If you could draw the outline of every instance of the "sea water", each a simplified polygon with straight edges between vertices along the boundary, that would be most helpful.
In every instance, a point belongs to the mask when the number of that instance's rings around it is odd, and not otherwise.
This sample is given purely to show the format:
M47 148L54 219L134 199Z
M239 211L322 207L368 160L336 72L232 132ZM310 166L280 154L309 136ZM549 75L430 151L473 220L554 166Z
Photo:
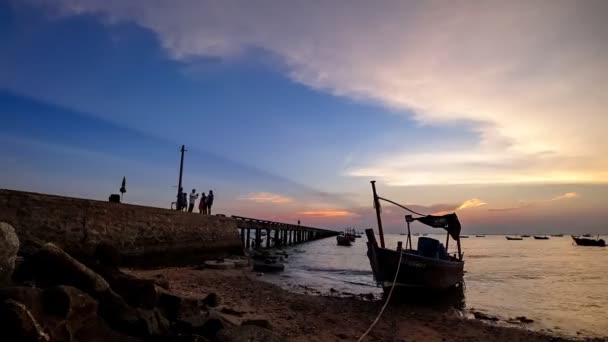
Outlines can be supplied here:
M512 317L525 316L534 320L528 327L537 330L550 330L561 334L583 336L608 336L608 248L575 246L570 236L552 237L548 240L536 240L530 237L520 241L507 241L504 236L489 235L485 237L472 237L461 240L465 263L465 307L507 319ZM296 291L302 291L306 288L315 290L325 294L340 293L365 294L372 293L379 296L383 291L376 286L367 256L366 239L364 235L349 247L337 246L335 238L319 240L287 248L286 270L279 274L265 274L262 279ZM405 242L406 236L388 234L385 238L387 247L396 248L398 240ZM430 236L444 242L445 235ZM418 237L412 237L414 247ZM450 251L455 243L451 240Z

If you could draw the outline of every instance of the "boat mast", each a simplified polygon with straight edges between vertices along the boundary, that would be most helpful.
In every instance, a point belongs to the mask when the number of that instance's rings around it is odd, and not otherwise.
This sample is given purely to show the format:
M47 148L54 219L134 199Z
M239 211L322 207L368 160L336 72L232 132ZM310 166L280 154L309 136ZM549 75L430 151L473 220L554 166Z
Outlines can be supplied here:
M376 180L374 180L370 182L372 186L374 201L374 206L376 211L376 215L378 224L378 228L380 237L381 248L385 248L384 234L383 231L380 209L380 202L376 191L375 184Z

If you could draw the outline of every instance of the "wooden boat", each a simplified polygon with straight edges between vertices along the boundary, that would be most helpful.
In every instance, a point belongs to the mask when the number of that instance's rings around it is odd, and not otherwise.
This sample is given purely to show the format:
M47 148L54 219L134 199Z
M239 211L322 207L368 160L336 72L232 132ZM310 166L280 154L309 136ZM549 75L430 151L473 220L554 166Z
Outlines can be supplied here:
M578 246L590 246L605 247L606 245L605 240L597 238L595 239L586 238L582 237L577 237L573 235L572 234L572 238Z
M550 238L546 236L536 236L535 234L534 239L539 240L547 240Z
M565 235L561 234L553 234L550 236L555 237L562 237Z
M469 236L467 235L462 235L460 236L461 240L463 238L469 238Z
M413 213L420 215L397 203L377 195L375 187L375 181L371 181L380 239L380 246L376 240L373 229L366 229L368 253L367 253L376 282L383 287L386 294L392 288L406 290L442 291L461 286L463 282L464 266L460 244L460 235L461 226L455 213L441 216L423 215L416 217L407 214L405 218L408 233L404 249L401 241L399 242L396 250L385 247L380 210L380 200L386 201ZM413 249L411 239L410 223L417 221L435 228L442 228L447 231L446 248L437 240L429 237L419 237L417 249ZM447 248L450 238L456 241L458 250L454 256L448 255Z
M590 234L586 234L582 235L582 237L590 238L593 236Z
M476 235L476 237L487 237L484 235Z
M521 235L522 238L528 238L531 236L529 235Z
M523 240L523 238L521 237L512 237L506 236L506 239L509 240Z
M342 246L350 246L352 245L352 241L351 240L348 236L343 235L339 235L337 236L336 237L337 241L337 245Z

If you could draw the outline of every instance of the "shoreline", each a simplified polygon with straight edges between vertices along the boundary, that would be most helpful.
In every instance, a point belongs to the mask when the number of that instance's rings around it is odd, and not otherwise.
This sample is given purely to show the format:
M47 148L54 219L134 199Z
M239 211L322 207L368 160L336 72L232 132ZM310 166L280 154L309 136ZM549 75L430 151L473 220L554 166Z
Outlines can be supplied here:
M356 341L377 317L383 301L363 299L356 296L333 296L292 292L277 285L262 281L256 273L247 268L227 270L201 269L190 267L172 267L149 270L125 269L125 271L138 277L152 279L164 278L169 284L171 291L182 296L194 298L202 298L211 293L218 294L224 318L236 322L247 320L261 320L269 322L273 331L293 341ZM478 317L474 319L468 318L456 309L442 310L406 304L395 306L389 305L378 323L364 341L568 341L608 341L604 338L563 336L553 332L542 332L529 330L524 327L508 326L502 322L488 323Z

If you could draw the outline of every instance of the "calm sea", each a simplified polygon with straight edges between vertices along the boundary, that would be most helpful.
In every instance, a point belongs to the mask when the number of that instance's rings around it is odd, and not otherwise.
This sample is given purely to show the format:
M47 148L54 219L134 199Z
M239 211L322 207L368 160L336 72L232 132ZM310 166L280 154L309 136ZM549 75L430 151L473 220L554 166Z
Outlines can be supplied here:
M608 336L608 248L574 246L570 237L552 237L548 240L536 240L529 238L519 241L507 241L504 236L472 237L462 240L465 263L465 305L467 309L473 309L505 318L524 316L535 320L529 327L537 330L548 329L561 334L585 336ZM262 279L293 290L302 290L304 286L328 294L332 289L353 294L382 293L381 289L376 286L366 254L366 237L359 239L350 247L337 246L334 238L315 241L285 249L289 254L285 272L278 274L266 274ZM405 241L405 236L386 235L387 246L396 246L398 241ZM444 235L434 237L443 241ZM417 238L413 237L414 247Z

